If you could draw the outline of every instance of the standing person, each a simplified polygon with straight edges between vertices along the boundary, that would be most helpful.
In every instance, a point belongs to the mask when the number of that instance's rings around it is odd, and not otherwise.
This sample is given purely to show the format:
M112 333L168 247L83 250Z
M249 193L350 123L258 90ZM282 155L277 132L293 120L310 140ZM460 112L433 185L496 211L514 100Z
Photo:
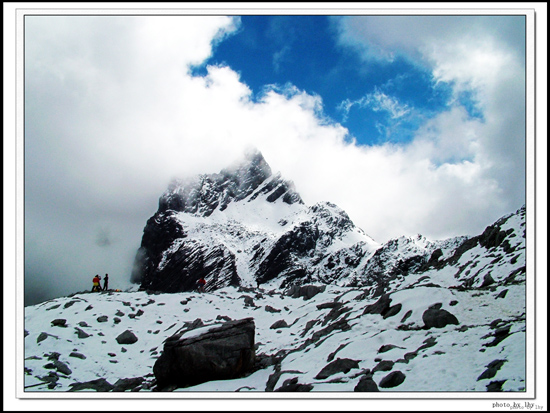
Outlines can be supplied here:
M205 292L205 288L206 282L204 278L202 277L197 281L198 287L198 291L202 293L203 292Z
M92 292L98 292L101 290L100 283L100 279L99 275L96 275L93 279L93 283Z
M103 290L106 291L108 290L108 281L109 277L107 273L106 275L105 273L104 284Z

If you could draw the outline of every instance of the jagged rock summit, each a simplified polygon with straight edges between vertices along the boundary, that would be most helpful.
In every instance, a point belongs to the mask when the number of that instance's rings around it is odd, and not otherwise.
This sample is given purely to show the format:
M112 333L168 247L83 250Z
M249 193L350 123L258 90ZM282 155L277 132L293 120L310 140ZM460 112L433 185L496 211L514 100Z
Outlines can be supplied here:
M186 180L174 180L160 198L158 211L148 221L145 227L141 246L137 254L131 281L140 283L142 289L169 292L192 291L198 278L205 277L208 291L231 285L254 286L270 283L283 287L315 281L326 283L351 276L359 258L372 253L380 246L355 225L346 213L335 205L327 202L307 207L291 181L283 179L280 173L274 173L259 151L250 151L243 162L216 174L202 175ZM341 259L347 261L343 267L334 268Z
M380 245L354 224L345 211L328 201L309 206L305 204L291 181L283 179L280 173L274 174L260 152L251 150L242 162L215 174L202 175L186 180L174 180L159 201L159 209L147 222L140 247L136 256L132 279L142 290L175 293L195 290L198 278L205 277L207 292L229 286L258 287L286 290L310 284L333 285L345 287L366 287L365 298L375 298L397 289L430 284L462 289L485 287L493 284L521 282L525 277L525 206L488 226L482 234L475 236L462 236L440 241L431 241L420 235L409 237L402 236Z

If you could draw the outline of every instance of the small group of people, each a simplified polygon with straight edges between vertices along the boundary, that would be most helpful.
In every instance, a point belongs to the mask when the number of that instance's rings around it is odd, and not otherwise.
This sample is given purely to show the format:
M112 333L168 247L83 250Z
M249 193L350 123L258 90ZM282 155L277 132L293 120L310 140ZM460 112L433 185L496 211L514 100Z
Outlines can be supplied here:
M93 279L93 286L91 291L94 292L107 291L108 289L108 282L109 278L108 274L105 274L103 289L101 286L101 277L97 274Z

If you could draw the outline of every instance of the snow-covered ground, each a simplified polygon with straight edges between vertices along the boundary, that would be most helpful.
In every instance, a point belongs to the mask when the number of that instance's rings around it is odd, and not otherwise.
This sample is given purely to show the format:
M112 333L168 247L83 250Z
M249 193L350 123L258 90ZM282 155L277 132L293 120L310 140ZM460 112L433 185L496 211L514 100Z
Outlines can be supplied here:
M503 391L522 392L526 391L526 335L524 282L506 286L463 291L442 286L419 286L394 290L389 296L392 305L401 304L400 311L389 317L364 312L366 307L375 303L378 299L365 299L364 290L330 286L310 299L293 298L279 291L260 289L251 291L229 287L210 293L149 294L145 292L120 292L80 293L25 308L24 383L26 394L34 395L46 392L68 392L73 384L103 379L114 385L119 379L142 377L144 382L133 391L152 392L154 388L153 365L162 352L164 340L199 317L206 326L222 323L224 318L238 319L253 317L256 329L256 356L277 354L282 357L277 375L273 364L240 379L207 382L175 392L265 392L268 380L277 378L273 389L280 388L287 379L298 378L298 383L312 385L311 392L345 392L351 394L369 368L381 392L486 392L495 385ZM435 304L454 315L459 321L441 328L424 328L423 313ZM357 368L321 379L315 377L325 366L337 358L357 360ZM406 377L401 384L390 388L380 387L381 379L398 370ZM139 340L132 344L118 344L116 338L126 330L132 331ZM490 374L486 372L491 363L501 361L499 368ZM270 328L278 320L284 320L289 327Z

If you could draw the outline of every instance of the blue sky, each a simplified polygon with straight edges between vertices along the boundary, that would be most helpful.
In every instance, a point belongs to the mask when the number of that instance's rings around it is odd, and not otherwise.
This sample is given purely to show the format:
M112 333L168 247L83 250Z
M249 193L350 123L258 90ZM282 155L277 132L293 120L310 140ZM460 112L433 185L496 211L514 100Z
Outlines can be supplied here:
M313 15L289 16L240 16L240 25L237 31L216 46L211 57L200 67L195 69L196 74L204 73L206 64L227 65L239 73L242 82L248 85L256 95L261 95L267 85L283 86L289 83L310 94L322 97L324 114L349 129L351 137L355 138L358 144L377 144L387 141L403 144L411 140L414 132L426 119L447 108L452 94L452 87L444 82L437 82L429 69L402 56L397 56L391 60L373 60L367 63L352 49L338 44L338 28L334 16ZM481 116L470 93L462 93L461 103L472 116Z

